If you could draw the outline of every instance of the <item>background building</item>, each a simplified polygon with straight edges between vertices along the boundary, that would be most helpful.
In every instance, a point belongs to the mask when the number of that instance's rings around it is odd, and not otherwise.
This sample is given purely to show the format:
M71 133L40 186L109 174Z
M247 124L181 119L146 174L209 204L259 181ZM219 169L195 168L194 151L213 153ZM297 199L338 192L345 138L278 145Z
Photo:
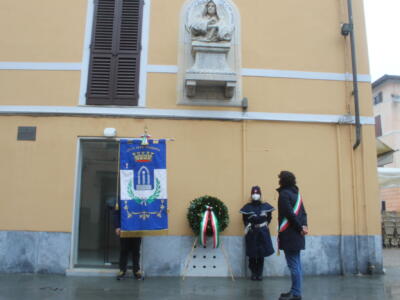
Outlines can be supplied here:
M400 111L400 76L390 75L384 75L372 84L373 92L374 115L375 117L376 136L384 143L395 151L390 156L390 160L385 159L381 161L380 165L378 161L379 167L392 168L390 176L386 174L382 174L382 176L388 176L391 178L391 182L381 187L380 194L384 209L390 211L400 211L400 187L393 179L395 174L400 172L400 155L398 150L400 149L400 121L399 117Z
M118 137L139 137L146 127L154 138L173 138L168 147L169 232L166 236L144 238L143 263L147 275L180 275L194 239L185 218L191 199L207 194L220 198L229 208L231 222L222 239L235 275L244 276L243 226L239 210L249 199L251 185L261 185L264 200L277 207L278 172L289 169L296 174L308 213L310 232L304 257L304 272L308 274L365 273L369 263L381 270L381 232L377 182L375 136L362 1L353 0L362 132L362 143L355 150L353 87L351 80L351 55L349 38L341 35L341 25L348 21L346 1L289 1L241 0L227 1L238 16L236 28L241 31L237 43L240 66L239 86L242 97L249 100L231 106L211 105L181 105L179 101L181 38L185 0L110 0L64 1L42 0L40 6L34 1L3 0L0 4L0 128L1 139L0 178L2 190L0 205L0 271L74 273L91 268L104 268L116 261L116 241L109 223L110 207L116 193L117 159L117 141L103 136L104 128L116 128ZM286 273L283 255L266 259L265 275L281 275ZM276 227L277 214L273 215L272 233Z

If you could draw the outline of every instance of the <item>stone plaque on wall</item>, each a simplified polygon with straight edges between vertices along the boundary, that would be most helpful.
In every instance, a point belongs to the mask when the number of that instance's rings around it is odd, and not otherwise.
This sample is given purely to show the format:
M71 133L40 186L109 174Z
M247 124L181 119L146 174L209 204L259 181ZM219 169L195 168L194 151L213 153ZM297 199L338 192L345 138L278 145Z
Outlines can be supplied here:
M241 106L240 49L240 28L239 15L235 6L229 0L191 0L186 3L182 9L181 18L179 49L178 104L212 106Z

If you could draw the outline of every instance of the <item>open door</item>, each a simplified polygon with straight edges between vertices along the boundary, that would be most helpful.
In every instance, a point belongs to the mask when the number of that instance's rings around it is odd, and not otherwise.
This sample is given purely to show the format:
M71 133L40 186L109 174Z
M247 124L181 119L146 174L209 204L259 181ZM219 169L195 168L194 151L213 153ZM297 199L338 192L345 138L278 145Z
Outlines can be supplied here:
M87 140L81 142L82 157L81 170L81 176L79 222L79 230L77 256L77 262L75 267L116 267L119 255L119 240L115 233L113 222L113 209L117 196L118 153L118 142L113 141L95 140Z

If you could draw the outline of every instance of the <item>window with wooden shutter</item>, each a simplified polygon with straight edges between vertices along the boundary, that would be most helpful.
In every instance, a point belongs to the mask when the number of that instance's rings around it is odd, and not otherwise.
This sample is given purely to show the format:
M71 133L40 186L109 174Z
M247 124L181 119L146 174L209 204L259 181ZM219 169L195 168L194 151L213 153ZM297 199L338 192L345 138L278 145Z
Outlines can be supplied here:
M138 92L141 40L143 0L96 0L91 49L91 54L87 95L87 104L92 105L107 105L136 106L138 103Z

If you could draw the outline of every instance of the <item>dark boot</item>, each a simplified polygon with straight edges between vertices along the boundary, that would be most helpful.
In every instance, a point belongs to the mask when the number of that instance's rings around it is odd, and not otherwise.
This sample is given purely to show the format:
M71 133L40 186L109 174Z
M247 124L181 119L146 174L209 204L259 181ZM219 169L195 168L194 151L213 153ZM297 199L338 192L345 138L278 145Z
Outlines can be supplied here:
M252 257L250 257L249 260L249 268L251 272L251 276L250 279L253 280L257 280L257 269L256 258Z
M279 300L300 300L303 298L300 296L295 296L290 293L292 292L287 292L289 293L282 293L280 296Z
M139 270L135 272L134 273L134 278L137 280L143 280L143 276L141 271Z
M121 280L127 278L126 273L126 271L122 271L123 270L119 271L119 272L116 277L117 280Z
M261 258L257 258L257 278L255 278L259 281L262 281L263 277L264 260L264 257L259 257Z
M292 296L291 292L286 292L288 293L281 293L280 296L279 300L287 300L292 297Z

